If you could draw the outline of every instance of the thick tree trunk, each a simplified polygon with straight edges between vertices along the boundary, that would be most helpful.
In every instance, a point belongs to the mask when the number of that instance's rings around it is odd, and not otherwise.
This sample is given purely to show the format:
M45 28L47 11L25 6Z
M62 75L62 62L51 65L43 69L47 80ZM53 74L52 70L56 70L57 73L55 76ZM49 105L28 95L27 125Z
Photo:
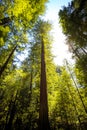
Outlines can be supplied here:
M2 67L0 69L0 78L2 74L6 68L9 62L9 61L11 58L13 54L17 47L17 45L12 49L11 53L10 53Z
M39 123L39 129L42 130L49 130L50 128L49 127L48 112L48 108L47 93L47 86L46 75L45 60L44 45L43 39L42 41L41 54L41 74L40 89L40 106L39 119L40 123L39 121L40 125Z

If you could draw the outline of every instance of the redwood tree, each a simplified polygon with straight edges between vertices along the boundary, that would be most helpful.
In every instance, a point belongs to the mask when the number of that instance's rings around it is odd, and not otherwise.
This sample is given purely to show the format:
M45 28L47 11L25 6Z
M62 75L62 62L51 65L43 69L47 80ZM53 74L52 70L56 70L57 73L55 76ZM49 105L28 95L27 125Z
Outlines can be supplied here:
M33 29L35 42L37 42L37 45L38 43L41 50L40 57L41 55L41 65L40 80L40 103L39 118L39 129L42 130L48 130L50 129L48 115L48 105L47 90L47 86L46 71L46 61L47 57L45 56L47 56L45 52L47 52L48 45L49 47L50 45L50 39L49 32L51 28L51 25L47 22L42 20L38 20L38 21Z
M45 58L44 43L42 38L42 42L41 45L42 43L41 52L41 72L40 87L40 111L39 115L40 123L40 130L49 130L49 126L48 113L48 109L47 94L47 86L46 73Z

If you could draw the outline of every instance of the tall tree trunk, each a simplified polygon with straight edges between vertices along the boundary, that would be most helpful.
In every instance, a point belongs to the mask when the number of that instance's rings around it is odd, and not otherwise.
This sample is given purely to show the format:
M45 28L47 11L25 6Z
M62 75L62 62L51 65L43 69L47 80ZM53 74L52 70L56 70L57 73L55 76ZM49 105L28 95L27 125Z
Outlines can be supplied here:
M68 69L73 82L75 86L78 93L80 99L82 103L84 109L87 114L87 110L83 100L79 90L77 85L72 74L69 66L68 67L68 63L66 59L66 64Z
M68 89L72 99L73 106L75 110L75 112L77 116L79 123L80 128L82 128L81 124L81 120L77 109L76 105L74 101L73 95L70 89L69 85L67 85Z
M2 74L6 68L9 62L9 61L11 58L13 54L17 47L17 45L12 49L11 53L10 53L2 67L0 69L0 78Z
M40 106L39 119L40 123L39 126L40 124L39 129L42 130L49 130L50 129L49 126L48 112L48 108L47 93L47 87L46 74L45 59L44 44L43 40L42 38L42 42L41 45L42 43L41 52L41 73L40 88Z

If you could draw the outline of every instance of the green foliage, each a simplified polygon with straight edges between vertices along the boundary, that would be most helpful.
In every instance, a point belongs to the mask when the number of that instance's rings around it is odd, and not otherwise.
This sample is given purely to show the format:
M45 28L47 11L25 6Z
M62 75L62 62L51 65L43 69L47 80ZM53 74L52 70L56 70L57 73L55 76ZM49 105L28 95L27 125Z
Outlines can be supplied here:
M41 44L43 39L45 47L45 59L46 67L47 87L49 115L50 124L51 128L56 130L61 129L65 130L68 129L73 130L73 129L77 130L79 129L86 130L86 122L87 124L86 116L86 112L85 112L77 91L74 85L68 72L64 66L55 66L53 62L53 55L51 54L52 36L50 36L50 32L52 25L48 21L44 21L40 19L37 20L38 16L40 16L45 10L45 4L48 0L32 0L34 1L28 0L21 0L23 1L17 0L1 0L0 3L0 72L3 66L10 55L15 46L17 46L14 52L10 58L6 67L0 78L0 129L3 130L27 130L25 129L33 130L38 128L39 117L40 101L40 87L41 53ZM75 69L75 73L77 77L77 82L80 86L78 88L87 110L87 79L86 81L87 74L87 70L86 61L87 57L86 46L86 31L87 31L85 19L86 19L86 14L87 10L86 6L87 2L82 0L79 2L76 0L67 7L64 7L60 12L60 21L63 27L65 33L69 42L69 46L75 55L77 54L74 52L77 52L79 56L76 62ZM24 52L26 51L26 55L23 55L24 59L21 63L17 57ZM81 122L79 122L79 117L80 119ZM83 5L81 6L82 1Z
M83 56L82 55L80 60L79 58L76 63L75 70L76 70L76 74L78 81L83 87L87 87L87 78L86 80L87 74L87 68L86 64L87 60L87 55Z
M60 22L62 26L64 34L68 37L70 37L73 42L75 42L75 45L79 45L81 47L85 47L86 45L86 30L87 32L86 27L87 26L85 21L86 19L86 17L87 11L85 7L86 1L82 2L83 1L80 1L84 4L80 5L80 3L79 1L78 6L79 6L81 7L75 8L74 4L78 3L75 1L71 1L73 2L69 3L68 7L63 7L62 11L61 9L59 13L60 18Z

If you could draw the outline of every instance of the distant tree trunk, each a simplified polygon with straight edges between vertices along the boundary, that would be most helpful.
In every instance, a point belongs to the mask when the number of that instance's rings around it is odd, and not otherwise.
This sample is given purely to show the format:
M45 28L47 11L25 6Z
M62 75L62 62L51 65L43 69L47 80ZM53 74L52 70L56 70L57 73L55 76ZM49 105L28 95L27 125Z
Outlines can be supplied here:
M68 67L68 63L66 59L66 64L68 69L73 82L75 86L78 93L80 99L82 103L84 109L87 114L87 110L83 100L79 90L77 85L72 74L69 66Z
M72 99L73 106L75 110L75 112L77 116L79 122L80 128L81 126L81 120L77 109L76 105L74 101L73 95L70 89L69 85L67 85L68 89Z
M0 69L0 78L2 74L6 68L9 62L9 61L11 58L13 54L17 47L17 45L12 49L11 53L10 53L2 67Z
M45 60L44 44L43 39L42 38L41 56L41 73L40 88L40 105L39 120L40 121L39 124L40 122L39 126L40 124L39 129L42 130L49 130L50 129L49 125L48 112L48 108L47 93L47 86L46 75Z

